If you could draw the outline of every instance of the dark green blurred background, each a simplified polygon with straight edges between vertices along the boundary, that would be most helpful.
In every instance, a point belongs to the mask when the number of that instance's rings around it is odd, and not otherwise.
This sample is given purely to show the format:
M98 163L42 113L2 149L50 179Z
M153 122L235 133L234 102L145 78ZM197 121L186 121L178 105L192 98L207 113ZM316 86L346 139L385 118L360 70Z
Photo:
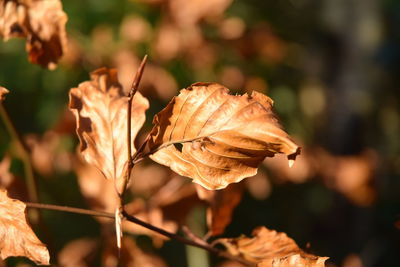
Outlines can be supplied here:
M249 233L260 224L286 233L302 247L317 255L330 257L327 266L399 266L400 236L400 0L257 0L237 1L221 0L206 1L150 0L137 1L107 0L63 0L64 10L68 16L67 30L70 42L69 51L54 71L45 70L28 62L23 39L14 39L0 45L0 85L11 90L4 104L21 137L33 134L40 136L52 129L62 135L60 149L74 152L77 142L65 113L68 101L68 90L89 78L89 72L101 66L118 67L124 87L129 86L141 56L148 54L149 60L141 90L150 102L145 129L150 129L152 116L161 109L178 90L198 81L215 81L224 84L234 92L262 91L275 100L274 106L287 132L295 138L304 149L309 171L296 181L296 174L289 177L279 173L279 168L269 168L268 162L261 170L273 185L270 192L259 197L249 189L235 212L233 221L223 236L236 236ZM37 175L41 201L51 203L85 207L73 171L57 171L45 176L38 170ZM96 221L77 215L46 213L54 256L69 241L82 236L98 236L100 229ZM193 256L184 256L185 247L170 241L161 250L155 250L172 266L208 266L199 259L193 263ZM0 126L0 151L2 155L14 149L5 128ZM10 170L23 177L22 162L14 156ZM350 179L364 179L359 187L345 186ZM141 236L137 242L146 247L150 241ZM222 261L212 257L210 267Z

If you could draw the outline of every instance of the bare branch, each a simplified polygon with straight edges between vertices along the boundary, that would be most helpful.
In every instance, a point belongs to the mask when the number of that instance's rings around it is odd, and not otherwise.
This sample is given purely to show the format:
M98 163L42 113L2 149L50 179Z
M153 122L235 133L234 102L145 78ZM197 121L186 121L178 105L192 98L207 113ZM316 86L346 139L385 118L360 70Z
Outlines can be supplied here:
M126 211L122 211L122 214L127 221L134 223L164 236L178 241L184 244L200 248L205 250L218 256L240 262L248 266L255 266L253 263L249 262L242 258L234 256L224 251L214 247L204 241L198 242L198 240L194 240L188 239L177 234L169 232L165 230L143 221L132 215L129 215ZM28 208L32 208L52 210L74 213L108 218L115 219L115 214L106 212L83 209L71 207L37 203L25 203Z
M22 139L11 120L4 106L0 100L0 115L4 123L7 130L11 137L20 149L19 148L20 153L20 157L23 162L24 170L27 186L29 199L34 202L38 202L39 200L37 191L35 178L33 173L33 169L30 157L30 150L29 148ZM31 213L34 221L36 224L40 219L38 213Z
M127 153L127 164L128 164L126 173L124 179L122 189L120 193L121 203L121 207L123 204L123 197L127 186L129 182L131 172L134 165L132 159L132 151L131 124L131 120L132 105L133 99L138 89L139 84L144 70L145 65L147 62L147 55L145 55L137 71L131 87L130 91L128 95L129 98L127 108L127 144L128 148Z

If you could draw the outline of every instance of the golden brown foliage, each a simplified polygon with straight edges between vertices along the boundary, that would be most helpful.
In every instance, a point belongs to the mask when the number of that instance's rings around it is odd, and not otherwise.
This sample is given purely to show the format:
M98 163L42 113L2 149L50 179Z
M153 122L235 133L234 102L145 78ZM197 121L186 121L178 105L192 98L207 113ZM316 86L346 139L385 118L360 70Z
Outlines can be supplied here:
M67 46L67 41L65 27L67 16L63 11L61 2L58 0L0 0L0 36L6 40L15 37L22 37L26 38L26 49L29 54L29 60L33 63L38 64L46 68L54 69L58 61L65 51Z
M252 238L245 237L231 238L225 238L216 240L215 242L224 245L230 254L237 256L241 256L248 260L257 264L257 266L264 267L293 267L297 266L304 267L321 267L325 266L324 262L329 258L325 257L320 257L309 254L306 253L299 248L295 242L284 233L279 233L273 230L270 230L264 227L259 227L254 229Z
M24 256L39 264L49 265L49 253L45 245L40 242L26 221L25 210L26 205L21 201L13 199L7 197L7 191L0 189L0 257L4 259L11 256Z
M77 88L72 88L70 92L70 108L73 112L77 121L77 133L81 143L80 150L85 160L100 170L107 179L116 179L121 178L125 170L125 164L127 160L126 128L127 116L127 108L128 97L123 94L121 85L118 82L116 70L112 69L101 68L91 73L91 80L80 84ZM137 133L145 121L145 111L148 107L148 101L140 93L136 93L133 101L132 110L132 117L133 122L131 132L132 140L136 137Z
M156 115L154 119L154 127L151 132L151 138L148 143L148 150L157 152L149 156L158 163L168 166L178 174L192 178L194 182L199 184L210 190L224 188L230 184L256 174L258 165L267 157L272 157L277 153L283 153L287 155L290 161L294 160L301 150L281 128L272 110L272 100L268 97L255 91L251 95L235 96L229 95L229 90L223 86L215 83L197 83L184 90L168 104L166 108ZM184 143L181 150L173 145L175 143Z
M208 190L198 185L196 187L199 198L205 200L209 204L209 208L207 210L207 222L209 230L208 233L209 236L213 236L222 234L231 221L233 212L235 208L239 203L242 197L243 189L243 183L235 183L230 185L225 189L216 191Z

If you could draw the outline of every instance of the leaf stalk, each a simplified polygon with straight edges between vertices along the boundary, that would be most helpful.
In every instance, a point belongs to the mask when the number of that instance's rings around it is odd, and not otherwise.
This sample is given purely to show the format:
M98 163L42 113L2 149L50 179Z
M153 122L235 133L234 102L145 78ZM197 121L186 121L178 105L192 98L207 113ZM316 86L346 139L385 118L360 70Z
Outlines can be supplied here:
M131 133L132 121L131 116L133 99L135 95L138 90L138 87L144 71L144 68L147 62L147 55L145 55L137 71L131 87L130 91L128 95L127 116L127 169L123 181L121 192L118 192L121 200L121 206L123 206L123 200L126 189L129 182L131 172L134 165L132 158L132 140Z

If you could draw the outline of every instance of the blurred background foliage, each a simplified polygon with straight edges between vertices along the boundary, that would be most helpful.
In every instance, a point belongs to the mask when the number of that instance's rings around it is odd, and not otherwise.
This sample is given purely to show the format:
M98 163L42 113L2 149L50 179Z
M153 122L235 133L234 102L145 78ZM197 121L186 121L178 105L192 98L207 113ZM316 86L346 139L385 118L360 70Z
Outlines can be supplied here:
M260 91L270 96L286 130L303 148L303 153L291 171L283 158L266 159L258 175L245 181L246 189L242 201L234 211L232 222L225 231L224 236L236 236L249 233L260 224L286 233L302 247L317 255L331 257L326 266L397 266L400 247L400 27L400 2L395 0L216 0L202 1L166 0L69 0L62 3L68 18L67 28L69 41L68 50L55 71L50 71L28 63L23 39L0 42L0 84L11 91L4 104L17 130L30 148L41 202L93 208L76 174L78 168L74 158L77 143L73 120L67 110L69 89L88 79L91 71L103 66L118 68L120 80L125 89L129 87L142 55L149 54L149 60L140 90L151 102L143 132L150 130L152 116L161 109L178 90L198 81L215 81L223 84L236 93ZM38 230L42 241L49 245L55 264L60 258L60 251L73 240L98 236L105 231L96 220L78 215L43 212L47 228ZM136 245L162 257L156 266L165 262L170 266L237 266L197 251L171 241L161 247L142 234L135 233L136 243L126 245L134 250ZM11 171L21 178L25 175L14 144L3 125L0 129L0 151L3 157L12 154ZM206 232L204 206L198 205L189 211L184 221L200 235ZM97 255L91 266L105 264L104 256L112 250L106 243L102 244L103 256ZM150 184L160 172L168 172L163 169L137 176ZM133 191L133 196L146 196L151 190ZM6 263L11 267L22 260L13 258ZM97 208L108 207L104 203Z

